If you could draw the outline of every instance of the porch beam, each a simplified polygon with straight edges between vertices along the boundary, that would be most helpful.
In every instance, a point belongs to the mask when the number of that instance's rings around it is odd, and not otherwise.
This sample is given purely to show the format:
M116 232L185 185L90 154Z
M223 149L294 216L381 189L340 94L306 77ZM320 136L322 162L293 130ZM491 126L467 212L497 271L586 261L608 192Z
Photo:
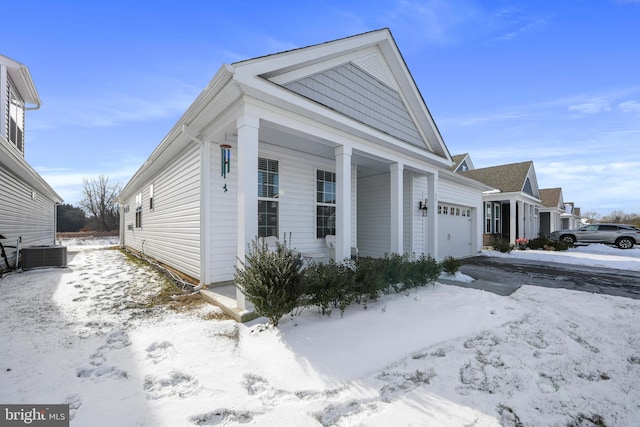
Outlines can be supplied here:
M515 244L516 236L517 207L517 203L515 199L510 199L509 204L510 202L510 210L509 233L510 243Z
M338 261L351 257L351 237L352 233L351 226L351 169L352 147L343 145L335 147L336 167L336 235L335 260Z
M241 267L240 260L244 261L251 241L257 236L258 230L258 154L259 118L245 113L238 118L236 122L238 137L237 155L238 159L238 181L237 185L238 189L237 202L238 213L237 266ZM236 287L236 297L237 307L242 310L246 309L245 295Z

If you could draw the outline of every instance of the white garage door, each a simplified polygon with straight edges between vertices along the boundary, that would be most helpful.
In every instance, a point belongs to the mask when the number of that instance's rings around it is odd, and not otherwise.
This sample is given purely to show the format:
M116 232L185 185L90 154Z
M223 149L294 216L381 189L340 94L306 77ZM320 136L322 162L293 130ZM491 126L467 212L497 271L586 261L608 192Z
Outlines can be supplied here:
M462 206L442 203L438 208L439 213L438 220L438 248L439 258L443 258L447 256L460 257L464 257L472 255L471 245L472 239L472 227L471 208Z

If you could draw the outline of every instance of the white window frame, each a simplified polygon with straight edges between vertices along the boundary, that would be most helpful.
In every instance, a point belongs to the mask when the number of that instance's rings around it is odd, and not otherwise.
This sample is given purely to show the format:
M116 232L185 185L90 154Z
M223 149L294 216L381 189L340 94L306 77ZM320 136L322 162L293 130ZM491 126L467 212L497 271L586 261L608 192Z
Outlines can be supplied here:
M316 169L315 174L316 204L316 238L323 239L328 235L335 235L335 223L337 190L336 185L336 173L332 171L321 169ZM320 219L319 211L327 207L332 209L332 215L329 215L328 224L320 223ZM324 183L333 183L333 192L327 192ZM321 180L319 178L319 173L322 173L324 178L328 176L330 180L325 179ZM331 224L331 217L333 217L333 224ZM323 183L322 188L320 188L320 183ZM331 201L331 195L333 195L333 201ZM322 197L322 201L318 199Z
M258 182L255 184L258 185L258 218L255 219L258 221L258 237L279 236L279 191L280 169L280 164L279 160L271 158L259 156L258 161ZM271 207L275 207L275 217L276 215L275 226L269 223L269 218L274 214L271 212L261 212L261 206L268 206L264 203L268 203ZM261 182L261 172L266 173L266 182ZM270 165L276 164L276 172L270 171ZM262 215L266 215L264 218L265 224L261 225ZM261 169L263 163L266 163L266 169ZM268 176L274 176L276 179L269 180ZM275 231L270 229L275 228Z

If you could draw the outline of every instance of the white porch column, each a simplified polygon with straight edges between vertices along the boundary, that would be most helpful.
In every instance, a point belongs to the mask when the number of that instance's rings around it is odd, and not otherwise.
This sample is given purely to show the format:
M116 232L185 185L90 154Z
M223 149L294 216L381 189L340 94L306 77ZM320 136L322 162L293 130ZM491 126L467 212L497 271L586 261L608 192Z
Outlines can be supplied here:
M510 227L509 229L510 243L515 244L516 236L516 224L517 219L516 210L517 204L515 200L511 198L510 202L510 211L509 209L510 214L509 223Z
M392 163L390 166L390 177L391 181L390 194L390 253L404 254L403 239L403 175L404 165L400 163Z
M237 151L238 163L238 181L237 185L238 191L237 200L238 216L237 239L237 258L244 261L250 242L258 235L258 213L257 209L258 201L258 142L259 118L245 114L237 119L238 146ZM246 309L245 295L236 288L236 294L237 308ZM240 267L240 260L237 265Z
M351 202L351 166L352 148L349 146L339 146L335 148L336 164L336 237L335 260L338 261L351 257L351 237L352 233L351 226L352 215Z
M437 172L432 175L428 175L427 180L428 201L427 202L428 207L427 214L427 246L425 254L430 254L434 259L438 260L438 232L437 234L438 226L438 186L439 176Z
M525 222L524 220L525 214L526 216L524 202L520 201L517 201L517 210L518 212L517 217L518 231L518 235L514 237L514 239L521 238L525 231ZM511 243L515 243L515 239L514 241Z

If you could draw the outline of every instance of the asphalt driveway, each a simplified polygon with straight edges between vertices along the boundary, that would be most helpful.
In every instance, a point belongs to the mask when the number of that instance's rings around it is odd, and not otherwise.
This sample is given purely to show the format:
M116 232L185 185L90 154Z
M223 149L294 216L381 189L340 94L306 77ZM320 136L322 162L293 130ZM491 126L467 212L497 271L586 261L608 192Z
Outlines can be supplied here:
M463 264L459 271L480 280L516 285L530 285L554 288L562 288L581 291L640 299L640 271L633 271L578 265L554 263L529 260L481 256L461 260Z

